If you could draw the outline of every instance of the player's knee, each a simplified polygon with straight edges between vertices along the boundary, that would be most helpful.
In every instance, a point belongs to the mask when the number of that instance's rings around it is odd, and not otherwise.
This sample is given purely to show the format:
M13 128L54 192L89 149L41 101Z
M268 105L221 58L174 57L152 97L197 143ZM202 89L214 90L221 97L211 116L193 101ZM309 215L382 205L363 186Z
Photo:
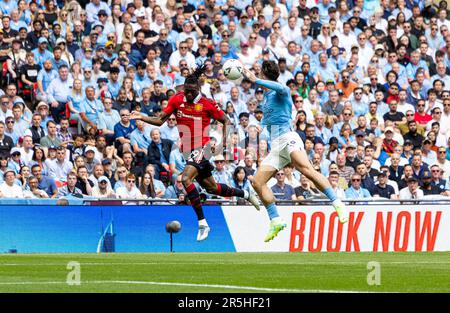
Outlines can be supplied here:
M251 184L252 186L256 191L261 190L262 186L262 184L258 181L256 179L252 179L254 180L251 180Z
M300 165L300 172L305 175L308 179L312 179L310 178L316 173L314 169L310 164L305 164L307 165Z

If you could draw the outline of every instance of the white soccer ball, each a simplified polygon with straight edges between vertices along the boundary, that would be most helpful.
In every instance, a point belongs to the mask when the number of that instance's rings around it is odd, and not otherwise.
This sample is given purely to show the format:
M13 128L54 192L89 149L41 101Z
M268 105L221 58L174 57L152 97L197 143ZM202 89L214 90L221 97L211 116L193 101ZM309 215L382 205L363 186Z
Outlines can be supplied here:
M230 80L236 80L242 77L243 65L239 60L233 59L228 59L224 64L222 68L224 73L225 77Z

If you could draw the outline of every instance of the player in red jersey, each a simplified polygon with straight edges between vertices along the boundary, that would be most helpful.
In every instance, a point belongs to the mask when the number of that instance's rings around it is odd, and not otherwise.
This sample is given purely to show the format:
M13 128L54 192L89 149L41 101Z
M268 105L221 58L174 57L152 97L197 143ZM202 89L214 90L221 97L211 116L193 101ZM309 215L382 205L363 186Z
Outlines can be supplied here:
M191 204L198 218L199 228L197 239L199 241L206 239L209 233L210 229L204 216L199 193L193 182L194 178L208 193L226 197L230 197L234 196L246 199L250 202L259 210L259 202L255 194L247 191L229 187L228 185L216 183L212 175L214 168L209 160L213 153L214 147L210 147L210 138L208 133L208 129L211 119L216 120L225 125L229 125L230 121L216 102L203 96L200 91L199 78L203 72L203 68L199 68L192 74L186 78L184 85L184 91L178 93L170 98L168 104L159 117L152 117L144 116L137 112L132 112L131 119L140 119L152 125L160 126L173 114L176 116L178 129L180 134L181 141L181 145L180 149L187 161L186 166L182 174L182 181Z

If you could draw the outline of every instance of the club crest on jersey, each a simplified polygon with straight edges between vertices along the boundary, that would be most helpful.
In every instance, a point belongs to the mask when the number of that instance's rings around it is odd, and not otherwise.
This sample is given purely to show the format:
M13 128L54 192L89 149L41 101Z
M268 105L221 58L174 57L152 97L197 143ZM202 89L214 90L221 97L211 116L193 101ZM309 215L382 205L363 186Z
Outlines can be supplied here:
M196 103L194 106L194 110L197 112L201 112L203 107L204 106L200 103Z

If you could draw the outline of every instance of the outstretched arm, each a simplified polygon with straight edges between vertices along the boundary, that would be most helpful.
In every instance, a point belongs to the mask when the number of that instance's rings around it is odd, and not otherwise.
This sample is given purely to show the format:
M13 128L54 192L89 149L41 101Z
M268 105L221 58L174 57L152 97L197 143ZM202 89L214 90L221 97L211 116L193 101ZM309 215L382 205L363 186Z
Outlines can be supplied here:
M133 111L130 116L130 119L141 120L145 122L156 126L160 126L167 120L170 115L166 114L163 110L161 113L160 117L153 117L145 116L140 113L136 111Z
M243 71L244 76L254 83L275 91L280 94L284 94L283 95L287 93L287 89L281 84L275 81L265 80L257 78L255 74L249 70L244 68Z

